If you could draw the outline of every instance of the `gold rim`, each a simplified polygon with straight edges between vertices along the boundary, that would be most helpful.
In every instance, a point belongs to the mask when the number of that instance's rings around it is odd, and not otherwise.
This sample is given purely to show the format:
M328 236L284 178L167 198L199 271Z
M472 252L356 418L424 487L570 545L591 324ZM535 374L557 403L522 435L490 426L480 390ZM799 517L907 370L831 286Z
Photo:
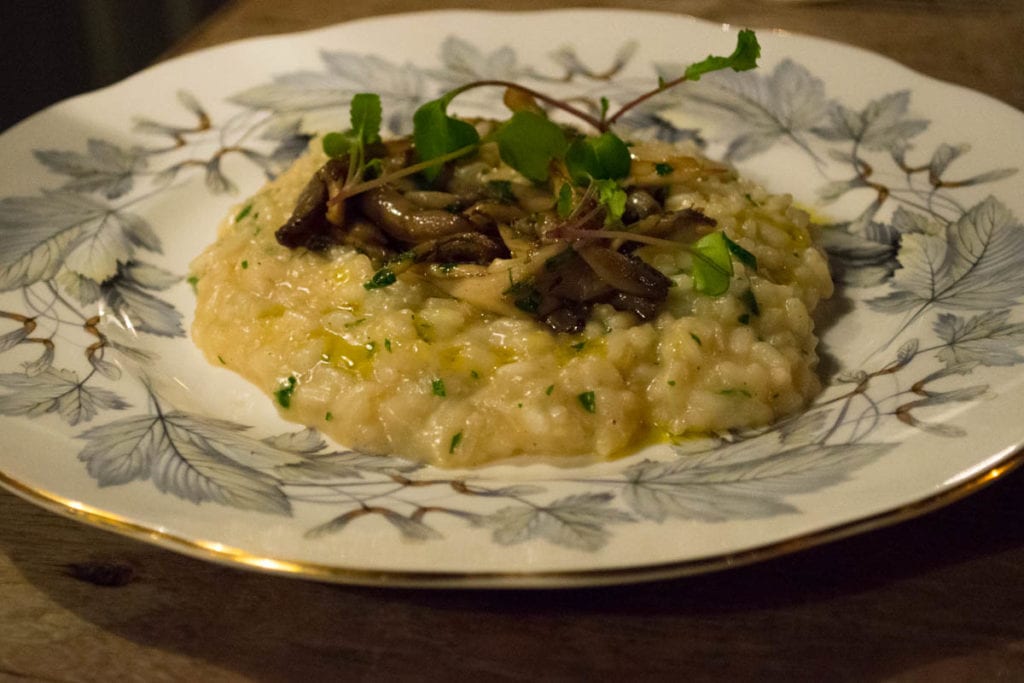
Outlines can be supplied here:
M657 564L583 570L520 572L452 572L367 570L261 556L216 542L183 537L140 524L122 516L30 486L0 471L0 484L17 495L43 508L96 527L204 560L272 574L339 583L374 586L453 588L547 588L593 586L632 583L682 577L751 564L778 557L917 517L961 499L988 485L1024 464L1024 447L1020 447L998 464L949 489L920 500L868 517L749 549L710 557Z

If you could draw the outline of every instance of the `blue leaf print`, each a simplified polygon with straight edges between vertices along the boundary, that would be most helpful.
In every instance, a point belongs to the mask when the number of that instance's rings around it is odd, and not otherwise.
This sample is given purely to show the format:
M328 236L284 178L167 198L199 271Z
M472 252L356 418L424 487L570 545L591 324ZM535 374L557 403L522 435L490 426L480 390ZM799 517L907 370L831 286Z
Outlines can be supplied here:
M990 197L969 210L958 220L950 224L944 234L912 233L903 235L899 257L901 268L895 272L892 282L893 292L883 297L871 299L868 303L877 310L895 312L917 309L915 316L931 305L961 309L997 309L1016 303L1024 294L1024 271L1019 264L1019 254L1024 253L1024 228L1003 204Z
M970 362L988 366L1009 366L1024 362L1024 356L1017 349L1024 344L1024 323L1008 323L1010 310L1003 310L984 313L967 319L948 313L940 314L934 324L934 329L939 338L945 343L937 355L947 368Z
M10 390L6 395L0 395L0 415L25 416L33 417L49 413L56 413L71 426L89 421L103 409L122 410L130 405L114 393L105 389L87 386L74 370L50 368L34 376L17 373L0 374L0 386Z
M750 158L765 151L778 142L787 138L809 153L810 148L804 136L822 121L829 109L823 82L801 65L787 59L782 62L767 76L752 72L719 72L662 95L684 107L696 107L710 110L714 115L726 117L730 130L740 131L740 135L732 140L727 151L727 158L738 161ZM659 75L667 80L683 72L683 66L663 66L658 67Z
M632 521L632 516L609 506L614 496L608 493L586 493L561 498L546 506L518 505L503 508L485 518L482 523L494 529L493 537L496 542L505 545L517 544L536 538L542 538L556 545L579 550L594 551L606 544L611 535L606 525Z
M109 199L115 199L131 191L135 174L142 172L146 167L146 158L144 152L138 149L126 150L104 140L90 139L87 144L87 154L70 151L50 150L37 150L34 155L42 163L56 173L70 177L69 181L63 185L62 189L75 192L101 192Z
M909 91L899 91L870 102L862 111L855 111L841 104L834 104L829 111L830 125L816 129L815 133L827 140L844 141L851 141L868 150L901 150L907 146L909 139L924 131L928 125L927 120L907 118L910 95Z

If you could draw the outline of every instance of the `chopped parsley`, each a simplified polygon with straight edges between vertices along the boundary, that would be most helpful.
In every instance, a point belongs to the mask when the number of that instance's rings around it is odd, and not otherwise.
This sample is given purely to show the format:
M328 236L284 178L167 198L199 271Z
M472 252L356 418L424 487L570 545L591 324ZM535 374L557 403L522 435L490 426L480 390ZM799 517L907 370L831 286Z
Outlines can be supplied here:
M197 286L199 279L198 277L193 275L188 277L187 280L188 283L191 287L194 293L197 293Z
M248 216L251 212L253 207L252 203L248 203L244 208L242 208L235 218L235 223L239 222Z
M289 376L281 388L280 388L275 392L275 396L280 406L284 408L290 408L292 396L295 390L297 383L295 376Z
M247 269L249 265L249 264L248 260L243 260L241 263L241 268L243 269Z
M453 436L450 442L449 453L453 453L456 448L458 447L461 442L464 434L460 431Z
M594 391L587 391L579 394L577 398L583 409L590 413L596 413L596 396Z
M553 384L548 386L545 390L545 394L549 396L551 395L554 389L554 385Z
M696 342L698 346L702 346L702 342L700 337L696 334L691 332L690 337Z
M657 175L661 177L668 175L672 173L674 169L671 165L667 163L660 162L655 164L654 169Z
M436 379L431 382L431 387L433 395L440 397L446 397L446 390L445 385L443 379Z
M333 413L329 411L327 411L324 417L325 421L332 421L333 419Z
M397 277L393 270L385 266L374 273L370 280L363 284L364 288L368 290L380 289L392 285L397 281Z

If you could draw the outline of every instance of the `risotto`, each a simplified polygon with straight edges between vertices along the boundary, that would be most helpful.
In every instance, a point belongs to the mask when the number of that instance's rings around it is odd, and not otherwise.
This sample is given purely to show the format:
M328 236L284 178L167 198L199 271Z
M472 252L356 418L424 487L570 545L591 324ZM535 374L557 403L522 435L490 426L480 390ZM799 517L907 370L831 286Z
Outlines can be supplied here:
M281 243L280 227L294 221L311 180L329 162L318 140L306 155L223 220L217 239L192 264L197 300L192 337L211 363L237 372L269 395L286 419L318 429L346 447L373 453L390 453L444 467L474 466L519 455L615 457L647 444L690 435L757 427L802 409L820 389L812 311L833 290L826 260L813 242L814 227L788 196L776 196L690 151L653 143L632 145L624 230L661 221L652 238L626 246L629 236L615 236L614 245L591 248L584 231L606 226L580 226L562 241L523 240L524 224L539 235L558 222L557 192L528 181L503 163L489 146L456 163L447 183L471 182L485 189L486 215L502 254L479 253L474 264L444 254L427 263L405 251L396 258L376 253L381 236L289 248ZM684 247L715 233L726 235L734 270L720 294L701 293L693 275L700 253ZM630 269L646 284L633 292L630 285L577 286L568 281L584 270L592 276L609 260ZM421 192L410 186L402 199L420 210L458 214L443 192Z

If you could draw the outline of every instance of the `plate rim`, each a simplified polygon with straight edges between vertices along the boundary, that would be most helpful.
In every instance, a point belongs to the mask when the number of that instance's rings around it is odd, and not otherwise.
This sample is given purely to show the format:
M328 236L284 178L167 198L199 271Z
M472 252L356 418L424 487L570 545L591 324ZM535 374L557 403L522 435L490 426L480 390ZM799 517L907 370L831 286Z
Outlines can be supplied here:
M984 468L948 487L887 510L746 549L701 557L651 564L637 564L589 569L461 572L414 570L362 569L260 556L242 550L176 535L64 497L43 488L32 486L0 470L0 486L23 499L49 511L127 537L214 563L277 575L347 584L423 588L561 588L636 583L688 576L757 563L912 519L950 504L976 492L1024 464L1024 444L1020 443L1006 450L1000 457L983 461ZM377 15L298 31L241 38L180 55L150 66L114 84L61 100L12 125L0 135L15 134L22 125L72 101L123 87L169 65L194 59L199 60L241 44L286 40L366 23L384 22L401 17L456 15L485 17L541 15L604 14L662 16L699 26L729 28L729 24L680 13L643 9L578 7L531 10L503 10L443 9ZM914 70L891 56L832 39L775 28L757 30L828 46L840 46L860 57L885 61L888 65L973 98L979 98L1019 115L1023 111L991 95Z

